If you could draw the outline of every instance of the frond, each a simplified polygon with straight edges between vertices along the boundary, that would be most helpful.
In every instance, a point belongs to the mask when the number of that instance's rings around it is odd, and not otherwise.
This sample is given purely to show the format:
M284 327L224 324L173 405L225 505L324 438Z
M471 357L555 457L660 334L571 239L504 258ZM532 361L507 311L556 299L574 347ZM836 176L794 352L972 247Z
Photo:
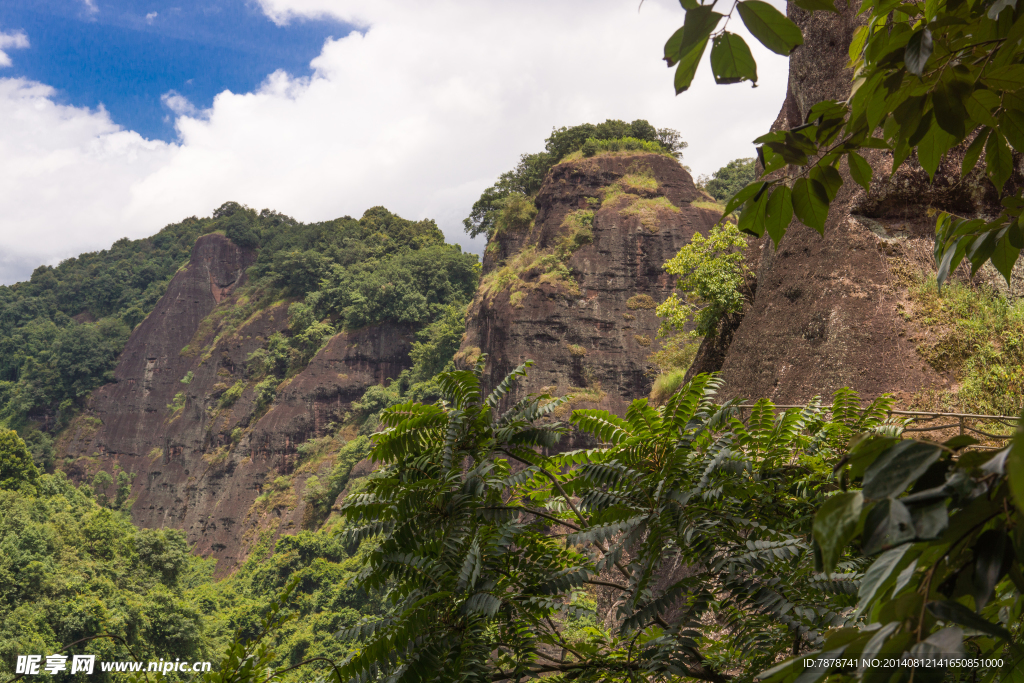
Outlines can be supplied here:
M633 433L649 437L653 437L661 433L663 424L662 419L657 410L651 407L645 397L633 401L627 409L626 419L633 427Z
M606 411L589 409L585 410L574 410L569 422L582 431L593 435L603 442L617 445L634 435L632 425L620 418Z
M449 400L454 407L463 409L476 405L480 399L480 379L474 372L457 370L450 372L442 373L437 376L436 380L441 389L443 397Z
M528 369L534 364L532 360L527 360L516 368L503 379L494 389L486 399L486 404L492 408L496 408L503 397L509 393L516 382L527 375Z

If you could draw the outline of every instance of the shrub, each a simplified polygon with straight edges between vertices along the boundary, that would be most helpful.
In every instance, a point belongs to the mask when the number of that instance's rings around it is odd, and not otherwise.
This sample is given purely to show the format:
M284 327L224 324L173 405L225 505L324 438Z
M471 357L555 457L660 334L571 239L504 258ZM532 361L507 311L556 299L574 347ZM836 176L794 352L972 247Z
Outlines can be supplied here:
M627 300L627 307L631 310L648 310L657 308L658 304L652 297L646 294L639 294L631 297Z
M521 231L530 229L533 225L533 220L538 213L533 199L522 193L514 192L498 202L500 209L496 221L496 233L511 230Z
M688 370L696 356L700 343L685 335L678 335L666 339L662 344L661 349L651 354L648 360L660 369L663 374L676 369Z
M742 311L743 297L740 288L748 271L743 250L747 245L746 239L734 223L723 223L715 226L706 237L696 232L688 245L684 246L674 258L665 263L664 270L678 277L676 287L686 293L685 301L674 294L657 307L657 313L663 320L658 336L664 336L673 332L684 332L686 324L692 320L696 326L688 334L693 337L702 337L715 334L718 323L725 314Z
M579 149L584 157L592 157L601 153L628 151L639 151L660 154L668 154L660 143L631 137L624 137L616 139L602 140L589 137Z
M644 335L634 335L634 338L637 344L643 347L648 347L651 343L650 338Z
M568 348L570 355L577 358L581 358L587 356L587 349L580 345L573 344L569 344Z
M679 213L679 209L663 196L648 198L636 198L631 200L627 206L620 210L620 216L638 217L642 226L652 232L657 232L659 228L658 217L659 212Z
M254 412L258 413L269 405L273 401L276 396L276 389L280 382L276 377L268 377L256 385L254 389Z
M184 392L178 392L173 398L171 403L166 406L172 413L176 413L183 408L186 402L186 397Z
M220 399L220 407L225 408L232 406L238 399L246 388L246 382L243 380L239 380L227 390L223 394Z
M686 372L684 369L676 369L666 373L661 374L656 378L650 393L650 400L659 405L664 403L682 384L684 380Z

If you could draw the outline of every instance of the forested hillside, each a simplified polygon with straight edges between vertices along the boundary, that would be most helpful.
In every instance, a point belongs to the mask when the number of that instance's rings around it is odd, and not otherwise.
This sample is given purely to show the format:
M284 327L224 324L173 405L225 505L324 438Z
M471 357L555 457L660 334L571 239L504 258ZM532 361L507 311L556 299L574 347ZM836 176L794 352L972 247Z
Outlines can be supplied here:
M1013 440L1012 419L950 423L913 440L917 416L893 411L929 401L928 406L1017 411L1024 395L1020 379L1022 309L989 279L961 272L940 293L920 252L920 224L898 234L894 214L843 213L843 244L795 222L780 245L749 239L749 217L729 215L754 162L736 159L698 187L677 158L684 145L676 131L614 120L554 130L543 151L523 158L486 191L466 221L466 230L490 237L483 264L449 243L431 220L408 221L378 206L359 217L308 224L229 202L207 217L36 271L30 282L0 289L0 674L12 674L18 654L100 654L100 660L211 659L204 683L541 680L560 682L942 681L948 665L882 667L851 663L875 657L939 657L949 664L948 678L970 668L973 681L1014 681L1024 660L1024 430ZM895 343L899 374L882 343ZM825 253L814 269L793 266Z

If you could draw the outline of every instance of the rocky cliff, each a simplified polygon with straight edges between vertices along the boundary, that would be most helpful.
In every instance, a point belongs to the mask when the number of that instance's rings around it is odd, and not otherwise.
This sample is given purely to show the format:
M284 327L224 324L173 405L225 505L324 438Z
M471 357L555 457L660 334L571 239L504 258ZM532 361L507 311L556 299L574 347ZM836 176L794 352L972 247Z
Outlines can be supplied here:
M302 371L281 384L270 407L258 405L255 382L246 378L246 360L273 334L288 328L285 302L255 311L238 290L255 255L216 233L201 237L195 244L188 266L177 273L154 311L134 330L120 358L113 382L94 392L85 411L64 434L58 447L66 470L80 480L90 480L95 472L120 470L133 475L131 514L140 526L183 528L197 553L218 558L221 574L242 559L262 530L297 531L304 511L296 497L309 473L295 478L289 505L263 506L254 504L276 475L293 473L298 445L323 434L332 418L338 419L367 387L397 375L407 366L411 330L387 324L335 335ZM231 389L237 394L232 402L224 396Z
M917 350L917 344L929 334L908 312L914 307L907 300L907 268L930 272L935 210L949 210L965 216L993 213L999 198L979 169L962 181L959 176L960 158L954 149L931 184L913 156L890 177L891 155L871 149L866 155L876 174L869 193L853 182L844 162L840 170L845 183L831 208L824 237L795 219L777 249L764 237L757 275L756 295L743 314L723 327L724 341L705 351L718 359L697 358L703 369L722 369L726 396L768 397L780 403L801 403L815 395L826 395L845 385L868 397L893 391L905 406L924 390L950 390L956 379L934 370ZM856 4L837 14L805 12L789 2L788 14L802 29L806 42L791 55L787 96L773 129L788 129L804 123L809 108L825 99L845 100L849 93L851 73L846 67L847 47L859 22Z
M633 399L648 395L653 378L647 357L658 348L657 332L659 321L653 309L672 292L676 281L661 268L696 232L708 230L720 217L675 158L652 154L600 156L561 163L551 170L536 199L537 214L531 226L502 231L492 238L484 258L484 279L469 312L467 330L458 359L471 364L483 352L487 352L486 379L491 387L525 359L536 361L523 390L575 395L574 407L598 407L621 413Z

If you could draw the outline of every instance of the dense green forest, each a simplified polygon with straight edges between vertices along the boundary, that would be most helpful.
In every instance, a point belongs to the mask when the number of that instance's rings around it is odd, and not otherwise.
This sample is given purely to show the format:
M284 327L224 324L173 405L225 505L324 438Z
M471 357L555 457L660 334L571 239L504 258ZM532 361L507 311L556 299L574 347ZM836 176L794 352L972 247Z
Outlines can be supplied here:
M343 659L351 647L333 638L333 633L381 611L380 597L348 584L363 565L362 554L348 555L335 531L337 518L316 532L305 531L273 542L265 537L242 566L229 579L213 582L214 561L191 555L182 531L141 529L132 525L127 510L117 508L87 485L73 486L63 473L39 474L21 440L10 430L0 429L0 672L11 673L16 654L55 654L67 644L100 635L63 653L95 654L100 661L158 660L219 661L232 638L256 638L266 606L292 581L296 583L288 606L303 616L274 633L278 654L274 663L284 666L315 655ZM61 679L111 680L111 674L97 671L93 676L61 674ZM186 674L169 672L171 679L187 680Z
M132 329L150 313L178 269L186 263L196 238L217 231L258 253L246 287L250 312L282 297L293 297L299 305L292 310L292 339L273 341L266 351L268 369L280 375L307 362L325 340L337 331L389 320L424 326L468 304L480 277L476 258L447 243L434 221L407 221L380 207L371 208L358 220L349 217L306 225L269 210L258 212L229 201L207 218L191 218L167 227L149 239L117 241L110 249L66 260L56 267L39 267L28 281L0 288L0 425L16 429L25 437L39 465L52 469L52 434L67 424L91 390L111 380L116 360Z
M481 271L476 258L447 243L433 221L407 221L377 206L360 217L309 224L228 202L206 219L188 219L149 237L34 272L31 281L0 289L0 520L0 675L12 674L16 655L81 652L106 660L211 660L205 683L396 681L677 681L811 683L822 681L943 680L945 669L898 669L899 677L836 663L838 657L971 655L1005 662L971 671L972 681L1011 680L1022 653L1024 435L1002 450L963 436L935 444L906 438L907 422L887 415L891 396L864 403L848 389L799 409L719 400L713 374L682 382L693 342L739 306L745 270L737 226L725 222L666 264L689 297L671 297L658 312L675 339L652 401L637 399L623 416L596 410L566 411L567 398L544 395L506 401L531 364L519 367L488 395L480 384L485 358L468 370L453 365ZM386 321L415 325L410 368L388 383L370 387L329 434L297 446L301 458L337 449L331 468L307 480L303 495L315 525L293 536L263 536L232 576L214 581L214 562L193 556L181 531L140 529L130 523L130 477L115 471L75 485L53 468L51 440L94 387L106 382L129 333L153 308L199 236L217 231L256 253L237 316L286 300L290 324L248 358L248 378L270 387L301 370L335 332ZM684 146L677 133L636 120L556 129L541 154L526 156L475 204L466 230L491 234L531 203L545 172L561 158L615 148L677 154ZM943 300L915 279L913 295L999 353L1017 354L1019 311L957 286ZM1016 378L993 380L951 337L936 342L933 355L964 373L964 397L1016 396ZM737 159L706 180L705 189L723 201L741 187L753 162ZM565 453L559 449L570 429L588 436L594 447ZM370 456L378 470L353 479L352 466ZM804 662L817 655L834 663L816 668ZM175 681L200 679L172 671Z

